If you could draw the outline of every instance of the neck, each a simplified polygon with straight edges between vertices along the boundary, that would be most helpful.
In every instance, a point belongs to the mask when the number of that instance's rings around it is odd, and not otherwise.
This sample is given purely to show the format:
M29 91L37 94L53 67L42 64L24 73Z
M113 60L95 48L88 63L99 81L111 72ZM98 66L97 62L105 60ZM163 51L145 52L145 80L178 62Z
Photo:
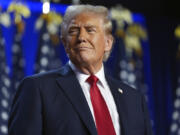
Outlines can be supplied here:
M88 75L95 74L101 69L101 68L103 64L101 63L102 64L98 64L94 65L96 64L91 65L85 64L86 65L82 65L74 63L73 63L76 67L78 69L85 74L90 74Z

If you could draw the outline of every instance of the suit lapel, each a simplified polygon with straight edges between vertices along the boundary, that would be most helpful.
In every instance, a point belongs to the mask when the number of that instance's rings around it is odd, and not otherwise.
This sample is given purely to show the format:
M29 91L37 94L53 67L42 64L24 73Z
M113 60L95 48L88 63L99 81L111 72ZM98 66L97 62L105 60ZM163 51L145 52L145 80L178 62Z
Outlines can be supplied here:
M121 135L128 135L128 117L126 101L127 100L125 95L125 91L121 88L117 84L113 79L107 76L106 77L107 81L113 96L116 104L117 108L119 114L120 122ZM122 89L123 92L122 92L117 89Z
M96 127L95 126L92 115L88 106L88 104L83 93L80 85L75 75L69 66L70 65L66 65L65 68L60 71L61 76L56 80L61 88L60 90L63 90L65 94L71 103L74 107L77 112L84 123L89 130L89 131L91 134L92 135L97 135Z

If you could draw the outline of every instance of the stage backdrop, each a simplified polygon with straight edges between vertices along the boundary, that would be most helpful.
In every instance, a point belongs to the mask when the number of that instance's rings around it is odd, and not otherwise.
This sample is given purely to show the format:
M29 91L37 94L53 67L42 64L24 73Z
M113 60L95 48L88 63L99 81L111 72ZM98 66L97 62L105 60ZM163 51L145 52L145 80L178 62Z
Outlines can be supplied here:
M0 13L0 98L1 102L0 107L0 135L8 134L7 127L8 114L12 101L20 80L27 76L37 73L48 71L52 69L59 68L65 64L68 60L68 58L65 53L64 48L60 41L60 26L64 12L68 5L61 5L51 4L50 13L43 14L42 11L43 4L35 2L17 3L11 3L8 1L0 0L0 7L2 7ZM116 78L120 81L122 81L141 91L145 95L148 105L153 128L154 134L159 135L168 135L166 131L168 128L164 129L164 127L169 127L170 121L167 116L167 110L159 108L162 104L168 106L171 99L164 103L160 102L155 99L159 98L154 96L157 92L153 90L152 83L150 56L150 48L145 18L142 14L133 13L127 9L120 6L110 8L110 14L112 18L113 26L113 34L115 38L114 46L109 60L105 63L106 71L112 76ZM167 124L165 121L160 122L155 119L160 115L163 120L167 120ZM167 91L171 90L171 85L167 79L168 83ZM168 116L171 116L171 108L167 107L169 112ZM162 95L164 100L166 95ZM159 106L155 105L158 101Z

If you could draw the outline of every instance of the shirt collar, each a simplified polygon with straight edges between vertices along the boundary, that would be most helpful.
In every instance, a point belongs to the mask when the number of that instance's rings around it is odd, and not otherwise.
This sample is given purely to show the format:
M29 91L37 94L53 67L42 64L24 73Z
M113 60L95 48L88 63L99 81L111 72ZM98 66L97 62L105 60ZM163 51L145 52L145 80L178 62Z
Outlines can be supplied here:
M87 79L89 76L88 74L85 74L75 67L75 66L69 59L69 62L68 62L70 66L76 75L76 76L80 83L84 83ZM99 80L98 82L100 82L100 86L101 84L104 88L105 82L104 67L103 65L100 69L95 75Z

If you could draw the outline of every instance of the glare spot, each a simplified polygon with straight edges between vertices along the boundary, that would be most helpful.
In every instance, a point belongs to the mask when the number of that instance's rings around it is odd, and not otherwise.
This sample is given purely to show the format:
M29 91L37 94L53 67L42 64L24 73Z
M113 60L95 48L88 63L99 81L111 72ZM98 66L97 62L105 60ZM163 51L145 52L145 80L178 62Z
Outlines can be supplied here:
M179 96L180 96L180 87L178 87L176 91L176 95Z
M8 102L4 99L1 100L1 105L5 108L9 107L8 106Z
M128 76L128 82L133 83L135 82L136 78L134 74L132 73L131 72Z
M9 92L8 92L6 87L3 87L1 90L3 95L7 98L9 98L10 94L9 96Z
M172 132L176 132L178 128L177 124L175 123L174 122L171 126L171 130Z
M2 133L7 134L8 132L7 126L3 125L2 124L0 128Z
M17 44L14 44L12 50L14 53L18 53L20 48L19 47Z
M47 66L48 64L48 59L45 57L44 56L41 60L41 62L40 62L42 66Z
M7 112L3 112L2 111L1 116L3 120L8 120L8 116Z
M125 70L122 70L120 73L120 78L123 79L127 79L128 74L127 73Z
M43 54L47 54L49 50L48 46L46 45L42 47L41 51Z
M180 106L180 100L178 99L176 99L174 103L175 107L175 108L179 108Z
M45 14L49 13L50 9L50 3L47 1L43 3L43 13Z
M173 119L176 120L179 118L179 114L176 110L173 114Z
M10 85L10 80L9 79L5 77L3 80L6 86L9 87Z
M50 38L48 33L44 33L43 36L43 40L47 41L48 39L49 41L49 37Z

